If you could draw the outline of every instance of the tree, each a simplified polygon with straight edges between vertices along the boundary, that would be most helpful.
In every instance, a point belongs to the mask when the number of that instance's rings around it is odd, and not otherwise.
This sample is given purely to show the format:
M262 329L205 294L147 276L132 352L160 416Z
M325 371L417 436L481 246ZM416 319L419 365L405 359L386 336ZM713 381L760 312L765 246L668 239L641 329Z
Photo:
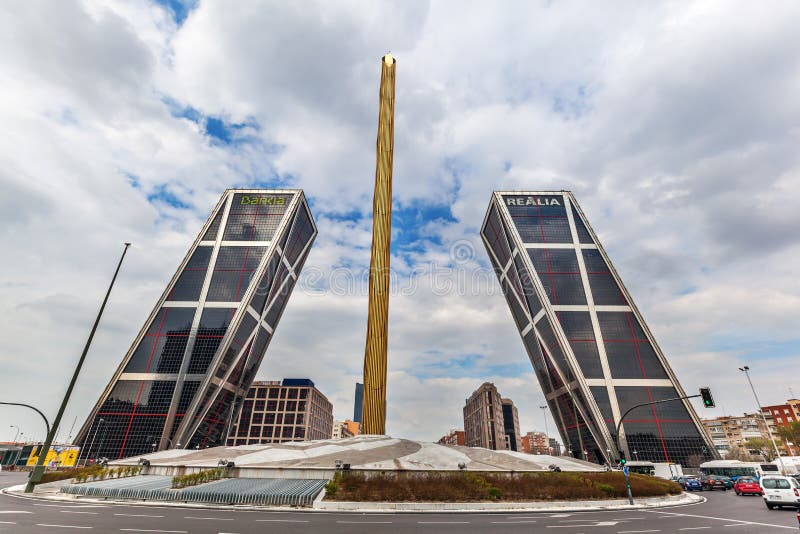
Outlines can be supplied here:
M785 425L778 426L777 432L784 442L791 442L796 453L800 442L800 421L796 421Z
M750 453L746 448L735 446L731 447L725 457L725 459L730 460L751 461L752 457Z
M745 447L749 450L756 450L768 461L773 461L776 457L775 450L770 440L762 438L751 438L745 441Z

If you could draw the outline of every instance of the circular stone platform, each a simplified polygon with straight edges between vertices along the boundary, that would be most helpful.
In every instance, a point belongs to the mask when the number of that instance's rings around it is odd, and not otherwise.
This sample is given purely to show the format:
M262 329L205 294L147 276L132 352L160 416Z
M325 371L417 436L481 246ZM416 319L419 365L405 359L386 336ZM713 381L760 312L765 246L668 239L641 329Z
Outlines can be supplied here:
M535 455L518 452L493 450L460 446L449 446L377 435L365 435L335 440L324 440L209 448L200 450L173 449L111 462L111 465L135 465L143 458L150 462L150 474L174 474L216 467L221 460L232 461L240 472L239 476L252 477L273 477L280 471L285 476L295 476L302 471L322 471L335 470L337 463L349 464L352 470L458 471L460 463L468 471L548 471L552 465L564 471L600 471L604 469L595 464L563 456Z

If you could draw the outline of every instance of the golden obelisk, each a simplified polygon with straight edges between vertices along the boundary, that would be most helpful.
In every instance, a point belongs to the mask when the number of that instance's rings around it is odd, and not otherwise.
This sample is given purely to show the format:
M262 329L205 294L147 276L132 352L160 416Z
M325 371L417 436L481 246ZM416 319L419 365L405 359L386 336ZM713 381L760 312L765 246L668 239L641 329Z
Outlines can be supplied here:
M368 319L363 374L364 391L363 396L362 434L385 434L389 286L390 278L390 255L394 114L395 80L396 61L390 54L383 56L379 97L379 117L376 154L376 167L373 206L373 230L369 280Z

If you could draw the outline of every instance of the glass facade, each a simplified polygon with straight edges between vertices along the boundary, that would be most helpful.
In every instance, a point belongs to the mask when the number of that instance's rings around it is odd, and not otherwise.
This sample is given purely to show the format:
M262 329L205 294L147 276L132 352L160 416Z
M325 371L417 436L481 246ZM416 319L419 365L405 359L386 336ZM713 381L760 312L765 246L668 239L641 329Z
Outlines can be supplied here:
M122 458L168 448L218 445L224 442L226 432L257 371L317 232L302 191L228 190L224 194L100 399L76 438L76 443L82 445L81 458Z
M573 456L600 463L613 461L617 456L616 424L627 409L637 404L685 395L644 323L572 194L568 192L496 192L492 197L481 231L482 238L541 387L568 452ZM638 458L653 461L670 461L690 465L716 457L716 452L690 403L678 400L634 410L624 419L619 438L620 449L631 459L630 451L636 450Z

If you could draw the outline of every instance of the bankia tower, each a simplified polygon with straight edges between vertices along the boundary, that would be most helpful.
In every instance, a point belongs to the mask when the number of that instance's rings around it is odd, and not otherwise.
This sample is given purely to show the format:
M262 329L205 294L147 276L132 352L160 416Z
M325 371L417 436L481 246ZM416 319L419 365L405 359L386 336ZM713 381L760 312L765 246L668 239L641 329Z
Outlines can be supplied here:
M226 190L134 341L76 438L83 458L122 458L168 448L204 447L224 444L227 430L254 378L317 233L317 229L302 190Z
M572 194L564 191L539 192L494 192L481 229L482 237L539 382L566 448L572 456L599 463L612 462L619 457L614 437L616 424L627 410L636 404L685 395L675 375ZM654 461L669 461L689 465L716 457L717 453L690 403L685 399L635 409L626 417L620 432L620 447L627 458Z

